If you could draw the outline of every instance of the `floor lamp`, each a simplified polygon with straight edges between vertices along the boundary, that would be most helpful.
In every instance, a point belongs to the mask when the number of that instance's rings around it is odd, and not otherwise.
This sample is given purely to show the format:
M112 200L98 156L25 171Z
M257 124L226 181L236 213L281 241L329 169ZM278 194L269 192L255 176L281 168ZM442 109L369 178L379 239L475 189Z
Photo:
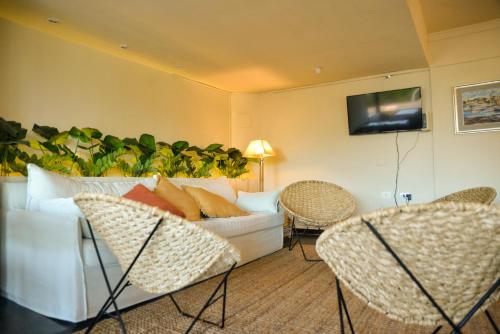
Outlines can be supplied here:
M264 189L264 159L276 155L269 143L265 140L258 139L260 140L252 140L249 144L243 155L248 158L255 158L259 159L260 166L259 173L259 190L261 193Z

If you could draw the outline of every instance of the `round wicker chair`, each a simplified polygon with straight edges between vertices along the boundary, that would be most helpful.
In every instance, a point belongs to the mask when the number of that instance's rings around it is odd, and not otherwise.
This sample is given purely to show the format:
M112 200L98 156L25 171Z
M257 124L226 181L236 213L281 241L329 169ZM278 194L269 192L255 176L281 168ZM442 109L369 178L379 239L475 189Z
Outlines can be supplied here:
M292 219L289 249L290 251L298 241L305 259L308 260L303 249L300 237L304 235L299 233L295 227L296 220L303 224L308 228L320 229L324 228L349 217L354 213L356 206L354 197L347 191L341 187L332 183L322 181L310 180L306 180L293 183L287 186L280 194L280 204L286 212ZM292 239L297 236L297 241L293 244Z
M100 194L79 194L73 199L86 216L92 237L96 231L118 259L124 275L115 289L111 289L105 270L101 262L101 267L110 295L99 315L102 316L110 305L114 304L123 331L125 331L115 300L122 289L131 284L151 293L169 294L177 308L177 304L173 299L172 293L178 290L192 285L206 278L225 272L224 280L217 289L224 283L224 307L225 305L225 287L229 273L240 258L239 251L226 240L198 226L179 217L156 208L123 198ZM203 309L191 325L189 331L202 314ZM100 253L93 238L95 249L100 260ZM224 312L222 326L224 325Z
M339 313L341 317L344 312L352 326L340 286L339 280L368 305L394 319L409 324L441 326L448 323L458 333L474 313L473 307L484 297L481 309L485 309L500 296L500 208L473 203L447 202L381 210L371 214L354 217L333 226L325 231L317 241L316 248L319 255L330 267L337 277L337 293L339 297ZM494 325L492 318L486 311L489 320Z
M491 187L477 187L464 190L449 194L441 198L435 200L431 203L443 202L445 201L462 202L469 202L487 204L491 204L496 197L497 193L495 189Z

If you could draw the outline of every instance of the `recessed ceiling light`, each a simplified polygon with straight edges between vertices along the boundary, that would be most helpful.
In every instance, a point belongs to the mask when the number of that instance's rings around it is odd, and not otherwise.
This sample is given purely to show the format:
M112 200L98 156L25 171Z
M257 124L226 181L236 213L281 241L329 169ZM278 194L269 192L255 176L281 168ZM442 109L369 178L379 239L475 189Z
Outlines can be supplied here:
M60 20L56 18L52 17L50 17L47 19L49 23L57 24L60 23Z
M128 49L128 45L124 43L123 42L120 46L120 48L124 50Z
M319 66L316 66L314 69L315 73L318 75L322 72L323 68Z

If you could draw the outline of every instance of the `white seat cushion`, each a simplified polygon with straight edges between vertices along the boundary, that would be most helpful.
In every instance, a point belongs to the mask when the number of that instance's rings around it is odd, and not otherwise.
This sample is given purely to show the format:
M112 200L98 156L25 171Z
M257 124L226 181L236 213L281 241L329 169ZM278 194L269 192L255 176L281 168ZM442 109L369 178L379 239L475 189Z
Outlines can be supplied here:
M200 226L209 230L217 234L222 237L227 238L238 236L282 225L283 223L283 214L277 213L253 213L253 214L246 216L226 218L213 218L197 222Z
M282 226L284 217L282 213L255 213L248 216L225 218L215 218L196 222L202 227L213 232L222 237L227 238L236 237L251 233L268 229L275 227ZM100 266L99 264L95 249L91 239L83 239L83 262L86 267ZM118 264L118 260L107 246L104 241L98 239L96 242L104 265Z

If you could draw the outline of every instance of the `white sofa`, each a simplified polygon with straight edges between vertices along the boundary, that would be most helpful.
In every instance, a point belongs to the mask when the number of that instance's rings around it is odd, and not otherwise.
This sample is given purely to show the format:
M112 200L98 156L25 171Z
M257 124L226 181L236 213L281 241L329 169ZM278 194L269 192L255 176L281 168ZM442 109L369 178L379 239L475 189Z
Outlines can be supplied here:
M0 179L0 288L3 296L25 307L47 316L72 322L79 322L95 316L108 294L91 240L84 237L79 218L68 214L56 214L33 210L33 205L27 211L27 182L25 177L5 177ZM283 241L283 215L279 213L254 213L243 217L209 219L199 222L200 226L206 228L227 239L240 250L242 257L240 265L281 249ZM122 271L115 257L106 246L103 240L97 240L108 275L114 284L122 274ZM158 296L146 293L132 286L126 289L117 301L121 309ZM208 186L211 191L227 191L227 187L221 190L220 183L214 188L210 188L210 179L170 179L177 184L189 184L202 187ZM131 178L73 178L81 181L89 180L95 183L129 182ZM65 186L63 193L79 192L77 188ZM42 187L41 192L48 191Z

